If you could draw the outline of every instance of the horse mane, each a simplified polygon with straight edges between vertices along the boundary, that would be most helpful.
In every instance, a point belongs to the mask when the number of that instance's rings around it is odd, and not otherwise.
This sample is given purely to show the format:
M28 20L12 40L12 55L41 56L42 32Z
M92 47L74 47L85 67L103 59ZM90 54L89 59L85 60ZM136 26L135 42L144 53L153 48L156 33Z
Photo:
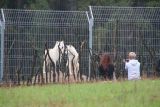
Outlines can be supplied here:
M103 69L108 69L108 65L111 64L111 60L110 56L106 53L103 53L101 57L100 58L100 65L102 65Z
M56 46L57 48L60 42L58 41L57 40L54 46L54 49Z
M59 47L62 43L65 48L64 41L56 41L55 46L52 48L59 48ZM62 50L60 47L61 51L62 51L63 47ZM63 53L64 52L62 52L62 53Z
M75 47L72 45L67 45L67 49L69 47L71 48L67 50L69 51L72 52L76 52L74 53L78 54Z

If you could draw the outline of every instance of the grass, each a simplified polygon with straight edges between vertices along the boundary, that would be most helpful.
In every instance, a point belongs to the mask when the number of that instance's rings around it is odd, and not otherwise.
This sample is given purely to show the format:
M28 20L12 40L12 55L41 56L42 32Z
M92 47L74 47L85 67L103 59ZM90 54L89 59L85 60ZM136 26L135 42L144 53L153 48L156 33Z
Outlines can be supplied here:
M30 87L25 86L10 88L0 88L0 107L160 107L160 80L140 80L142 81L138 81L112 82L88 83L80 84L56 85L34 86L28 86Z

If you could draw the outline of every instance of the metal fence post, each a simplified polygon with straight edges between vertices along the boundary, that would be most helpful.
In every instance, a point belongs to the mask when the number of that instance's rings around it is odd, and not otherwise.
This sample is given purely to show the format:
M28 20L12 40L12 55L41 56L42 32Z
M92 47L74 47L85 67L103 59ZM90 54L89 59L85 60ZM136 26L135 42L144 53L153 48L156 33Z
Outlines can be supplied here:
M92 12L91 6L89 6L89 9L91 17L88 16L89 26L89 49L93 50L92 49L92 46L93 42L92 44L93 39L92 41L93 37L92 39L93 34L92 36L93 22L94 20ZM88 78L89 76L88 80L92 79L91 78L91 61L90 57L91 57L89 54L89 71ZM91 50L91 54L92 56L92 52Z
M118 72L116 72L116 76L119 77L121 76L121 73L124 69L124 67L122 63L121 64L124 55L127 52L133 51L137 53L137 58L140 58L141 55L143 59L139 60L141 63L142 67L143 65L143 70L145 73L148 69L151 73L153 71L155 65L154 64L156 63L160 56L159 52L160 46L160 37L158 32L160 31L160 15L156 13L160 13L160 7L130 7L98 6L92 6L88 8L90 9L90 15L93 14L94 16L94 20L93 35L93 49L95 50L109 53L112 57L118 52L118 55L116 55L116 68ZM118 49L116 53L113 50L114 46ZM116 27L115 23L118 19L118 24ZM116 43L112 42L115 41Z
M87 18L86 11L63 11L43 10L32 10L10 9L3 9L3 12L1 9L1 13L4 12L5 18L5 36L8 35L5 39L4 44L8 44L3 46L6 53L4 56L4 60L3 62L7 63L3 67L7 69L3 71L7 71L7 75L6 78L12 80L10 81L16 82L18 81L16 72L20 70L21 70L21 80L25 81L32 76L31 72L33 63L33 58L35 51L33 50L37 50L39 58L37 59L34 71L34 76L38 71L39 73L39 68L43 67L42 63L43 59L44 49L45 43L47 43L48 48L53 48L55 44L56 41L60 41L62 40L68 45L72 45L75 47L76 51L78 51L79 45L79 41L84 41L82 40L90 41L88 40L89 32L89 22ZM88 65L88 51L86 48L88 45L88 43L86 47L83 44L83 52L81 56L80 66L81 66L80 71L85 75L83 76L88 75L89 68ZM61 66L63 71L65 72L66 60L67 59L63 58L66 59L61 62L62 66Z
M1 40L1 52L0 50L1 54L1 57L0 62L1 60L0 64L1 62L0 71L0 80L1 82L3 78L3 74L4 62L4 34L5 24L5 20L3 12L3 9L1 9L1 12L3 20L1 21L0 19L0 28L1 32L0 30Z

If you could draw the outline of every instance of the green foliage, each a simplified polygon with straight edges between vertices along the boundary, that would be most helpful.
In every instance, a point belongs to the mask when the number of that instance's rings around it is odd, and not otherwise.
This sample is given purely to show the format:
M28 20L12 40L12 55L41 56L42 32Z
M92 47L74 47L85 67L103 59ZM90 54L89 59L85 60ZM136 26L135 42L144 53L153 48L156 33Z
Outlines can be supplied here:
M88 1L84 0L78 0L78 4L77 2L78 6L77 5L78 10L87 10L88 6L92 5L95 6L95 5L98 6L129 6L130 0L86 0Z
M77 7L77 10L87 10L89 5L106 6L151 6L156 7L160 6L160 4L159 0L24 0L17 0L17 3L14 2L16 1L10 0L0 0L0 7L5 8L21 8L38 9L58 9L75 10Z
M152 0L147 2L146 1L146 6L153 7L160 7L160 4L159 0Z
M6 6L5 5L5 0L1 0L0 3L0 7Z
M49 9L49 5L47 1L45 0L35 0L35 2L31 4L30 5L30 9L36 10L34 9L43 10Z
M77 6L78 10L84 10L88 9L88 6L90 5L90 1L92 0L86 0L88 1L84 0L77 0Z

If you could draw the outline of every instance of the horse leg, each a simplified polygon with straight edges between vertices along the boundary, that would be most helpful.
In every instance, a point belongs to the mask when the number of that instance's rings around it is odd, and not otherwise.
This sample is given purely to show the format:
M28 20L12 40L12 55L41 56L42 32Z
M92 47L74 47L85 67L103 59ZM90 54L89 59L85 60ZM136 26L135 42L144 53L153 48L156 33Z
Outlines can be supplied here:
M49 63L45 63L45 67L46 79L46 83L48 83L48 73L50 69L49 70L50 64Z
M64 79L65 77L65 81L68 76L69 78L69 65L67 60L66 66L65 75ZM68 81L69 83L69 79L68 77Z
M71 74L72 75L71 71L71 67L69 61L67 61L66 67L66 71L65 80L67 76L68 78L68 84L70 81L69 82L70 79Z
M76 83L78 80L78 63L75 63L74 66L75 80Z
M66 66L66 68L65 79L65 81L67 77L68 79L68 83L69 81L69 66Z
M75 63L74 68L75 80L76 83L78 79L77 78L77 70L76 65Z
M59 82L59 71L60 73L59 69L59 67L57 71L56 69L57 75L57 82Z
M53 82L56 82L56 72L55 74L56 70L56 63L54 63L53 74Z
M77 74L77 78L79 82L81 80L80 76L79 63L80 62L77 62L76 68Z
M43 67L43 73L46 73L45 69L46 71L46 65L45 67L46 64L44 60Z
M69 80L71 77L71 81L74 81L72 80L73 78L73 67L71 61L69 64Z
M76 76L78 82L79 80L79 74L78 76L79 70L79 64L78 61L75 67L76 71Z
M70 80L70 69L68 64L67 71L67 75L65 76L68 76L68 84L70 82L69 78Z
M51 69L51 65L49 68L49 81L51 84L52 79L51 81L52 75L51 77L52 74Z
M75 68L75 64L76 63L72 62L72 69L73 73L74 81L76 81L76 77Z

